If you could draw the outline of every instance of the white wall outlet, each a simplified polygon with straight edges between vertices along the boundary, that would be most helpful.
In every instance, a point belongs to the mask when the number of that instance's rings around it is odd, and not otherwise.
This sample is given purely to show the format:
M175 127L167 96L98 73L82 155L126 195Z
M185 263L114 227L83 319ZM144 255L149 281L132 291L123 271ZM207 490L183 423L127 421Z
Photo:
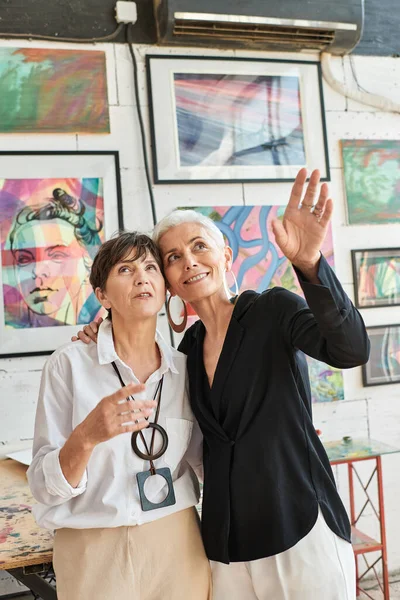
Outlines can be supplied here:
M128 1L118 0L115 7L116 19L117 23L130 23L134 24L137 20L137 8L136 3L132 1Z

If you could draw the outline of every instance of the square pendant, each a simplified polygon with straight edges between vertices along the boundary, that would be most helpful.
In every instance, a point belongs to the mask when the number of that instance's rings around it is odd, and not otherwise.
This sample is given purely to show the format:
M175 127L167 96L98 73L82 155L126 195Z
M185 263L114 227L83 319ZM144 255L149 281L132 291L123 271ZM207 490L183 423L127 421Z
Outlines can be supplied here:
M168 493L165 499L159 503L152 503L146 496L144 490L144 486L147 479L153 475L150 471L137 473L137 479L141 506L143 511L147 511L167 507L175 504L176 502L170 468L165 467L165 468L156 469L154 473L164 478L168 485Z

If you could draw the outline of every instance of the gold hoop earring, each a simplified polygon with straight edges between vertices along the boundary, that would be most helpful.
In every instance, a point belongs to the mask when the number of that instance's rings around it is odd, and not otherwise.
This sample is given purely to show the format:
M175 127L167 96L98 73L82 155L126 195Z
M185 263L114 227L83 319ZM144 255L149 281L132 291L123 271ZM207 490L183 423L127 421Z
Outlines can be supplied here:
M170 312L170 303L173 296L171 295L170 295L167 301L166 308L167 315L169 323L174 332L178 333L182 333L185 329L187 324L187 310L186 303L180 298L181 301L183 305L184 315L182 323L178 324L175 323L172 318Z

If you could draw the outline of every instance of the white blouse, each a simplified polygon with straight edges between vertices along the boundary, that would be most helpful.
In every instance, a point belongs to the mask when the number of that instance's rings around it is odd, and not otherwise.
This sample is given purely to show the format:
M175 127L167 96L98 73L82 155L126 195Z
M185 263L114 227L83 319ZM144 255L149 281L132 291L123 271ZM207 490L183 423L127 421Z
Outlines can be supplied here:
M60 348L48 359L43 370L36 416L32 461L27 474L32 493L39 504L33 507L33 513L39 525L48 529L67 528L93 528L138 525L158 519L197 504L199 499L199 484L193 468L200 478L202 474L202 436L189 404L187 388L186 356L167 345L157 331L156 339L161 355L161 367L148 378L145 391L136 395L136 399L152 399L159 381L164 374L159 424L168 432L169 444L165 454L155 461L156 468L169 467L173 478L176 504L168 507L142 512L136 478L136 473L150 469L148 464L131 451L131 433L124 433L96 446L89 460L86 471L77 488L73 488L64 477L59 462L59 452L74 428L84 420L102 398L118 390L120 383L111 363L115 361L125 383L139 383L132 370L117 355L114 347L111 321L105 320L100 326L97 343L70 342ZM146 495L152 502L158 502L165 497L166 483L151 477L146 484ZM153 430L147 429L143 432L148 442Z

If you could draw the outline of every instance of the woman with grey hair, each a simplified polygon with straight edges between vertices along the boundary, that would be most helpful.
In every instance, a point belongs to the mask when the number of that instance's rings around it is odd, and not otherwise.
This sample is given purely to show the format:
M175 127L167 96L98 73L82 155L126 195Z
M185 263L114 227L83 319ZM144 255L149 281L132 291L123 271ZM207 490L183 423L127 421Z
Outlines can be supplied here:
M357 367L369 359L369 342L363 321L320 251L327 230L333 207L326 183L319 189L319 172L314 170L304 195L307 174L304 168L298 174L282 221L272 223L276 242L293 265L306 299L277 286L260 294L249 289L234 297L226 292L225 273L232 269L232 250L224 245L222 234L210 220L192 211L176 211L157 224L153 237L160 247L170 294L190 303L200 319L186 332L178 349L187 354L191 404L203 434L204 490L202 520L202 536L213 571L213 598L219 600L355 600L355 566L347 514L338 494L329 461L313 425L310 387L305 354L339 368ZM84 330L92 337L95 326Z

